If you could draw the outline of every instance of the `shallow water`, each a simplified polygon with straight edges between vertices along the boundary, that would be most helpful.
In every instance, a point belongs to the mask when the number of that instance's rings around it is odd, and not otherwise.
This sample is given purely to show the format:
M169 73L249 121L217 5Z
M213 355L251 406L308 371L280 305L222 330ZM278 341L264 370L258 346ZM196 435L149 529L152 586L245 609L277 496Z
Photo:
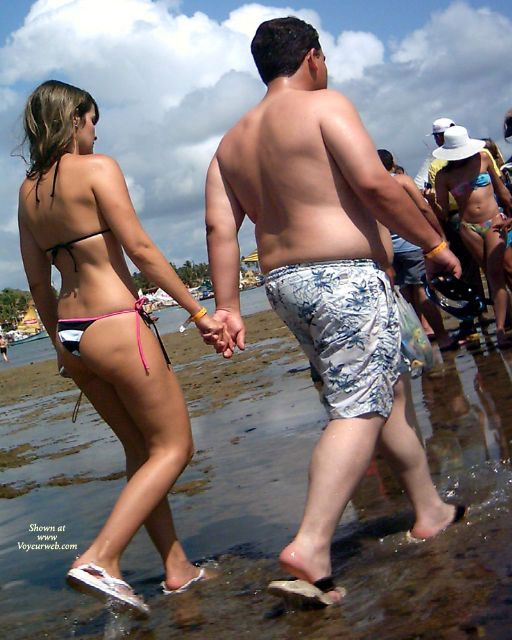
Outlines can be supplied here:
M0 543L2 636L13 640L33 638L136 639L198 638L406 640L483 638L509 640L512 636L512 550L510 546L512 478L510 455L512 443L512 353L494 351L491 336L483 336L480 347L445 355L431 375L413 381L416 412L436 484L446 497L472 505L467 519L437 538L421 544L406 543L405 532L413 522L407 500L381 460L375 460L344 515L335 536L333 552L337 581L348 589L341 607L320 611L288 612L264 590L269 581L282 576L276 562L278 552L294 533L302 513L310 452L326 419L301 362L291 365L285 357L268 363L264 372L273 379L272 395L254 392L242 396L214 413L192 419L197 455L178 483L178 488L194 482L191 496L182 491L171 497L180 536L191 559L219 566L220 577L178 596L164 597L157 590L163 572L145 532L139 532L122 559L125 577L152 607L151 620L141 623L105 610L98 603L67 588L62 579L77 550L19 550L18 542L33 543L37 534L28 530L31 524L65 526L57 535L60 544L76 544L81 551L101 526L125 480L100 480L123 469L121 449L108 429L87 404L75 426L67 419L75 394L69 393L13 405L0 417L1 449L29 443L38 453L31 461L28 449L23 466L4 469L1 482L34 481L41 486L18 498L1 501ZM15 417L27 409L40 413L40 420L25 430ZM79 476L83 482L62 485L62 479ZM262 372L254 371L256 388Z

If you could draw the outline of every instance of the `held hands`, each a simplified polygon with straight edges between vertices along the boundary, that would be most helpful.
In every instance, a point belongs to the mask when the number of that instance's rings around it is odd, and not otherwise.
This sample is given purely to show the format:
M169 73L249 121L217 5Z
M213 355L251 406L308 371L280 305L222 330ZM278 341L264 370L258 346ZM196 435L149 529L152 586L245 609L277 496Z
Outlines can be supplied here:
M231 357L234 348L234 344L228 331L228 329L225 323L206 314L194 322L196 325L205 343L213 346L217 353L222 353L226 357ZM229 356L225 354L229 352Z
M245 350L245 327L239 312L219 308L214 313L213 318L224 323L226 327L231 340L231 345L223 353L224 358L230 358L233 356L235 347L237 347L241 350Z

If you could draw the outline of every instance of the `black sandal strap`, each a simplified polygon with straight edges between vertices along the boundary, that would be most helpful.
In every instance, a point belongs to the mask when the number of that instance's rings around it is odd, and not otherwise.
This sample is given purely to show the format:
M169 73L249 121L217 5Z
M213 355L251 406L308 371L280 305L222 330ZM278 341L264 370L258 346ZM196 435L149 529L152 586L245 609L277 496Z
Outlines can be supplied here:
M336 589L336 586L331 575L318 580L313 583L313 585L325 593Z
M456 506L456 509L454 518L452 522L455 523L459 522L463 519L466 512L466 506L460 504Z

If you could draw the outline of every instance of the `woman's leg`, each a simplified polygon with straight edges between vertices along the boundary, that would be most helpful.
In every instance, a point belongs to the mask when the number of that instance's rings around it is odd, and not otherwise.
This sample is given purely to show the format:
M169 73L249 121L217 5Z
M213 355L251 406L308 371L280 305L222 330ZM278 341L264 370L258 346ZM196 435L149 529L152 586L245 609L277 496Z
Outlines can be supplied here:
M192 451L192 442L187 412L179 386L172 372L167 369L158 345L146 326L141 326L144 354L150 365L150 374L146 375L137 350L134 315L128 314L97 321L85 333L81 343L81 359L76 358L60 347L63 363L100 413L118 435L126 451L129 480L103 530L77 563L94 560L113 575L120 575L118 563L120 555L141 524L145 524L164 561L169 588L180 586L198 572L187 560L175 534L171 514L166 497L168 491L190 458Z
M423 285L414 285L414 299L415 301L413 305L418 315L423 315L429 325L432 329L437 340L440 348L443 349L453 344L454 340L445 329L441 314L437 306L427 298Z
M507 291L505 285L505 279L503 262L505 249L505 244L500 235L491 229L485 236L484 245L486 258L487 274L492 293L494 310L496 319L497 340L499 345L502 346L509 342L504 333L504 328L509 300Z
M147 460L148 454L144 440L140 432L120 400L113 386L89 372L80 359L69 355L66 358L66 368L72 375L77 384L91 402L98 413L112 429L122 444L126 458L127 480L131 478L137 469ZM167 587L171 589L176 589L197 575L197 568L189 562L182 547L177 538L167 497L165 497L145 520L144 525L163 561ZM90 558L89 549L72 566L77 566Z

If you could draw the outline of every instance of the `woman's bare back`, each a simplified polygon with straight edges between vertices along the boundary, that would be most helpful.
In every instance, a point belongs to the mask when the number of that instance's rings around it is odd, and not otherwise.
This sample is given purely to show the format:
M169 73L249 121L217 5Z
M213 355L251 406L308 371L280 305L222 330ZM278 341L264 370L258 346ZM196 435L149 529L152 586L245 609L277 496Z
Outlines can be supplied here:
M62 284L58 309L60 317L64 317L106 312L133 305L133 300L136 295L120 244L100 211L93 189L94 173L102 168L98 166L101 156L64 154L59 163L55 163L39 182L35 179L25 179L20 190L20 212L40 249L44 251L49 261L53 260L62 277Z

